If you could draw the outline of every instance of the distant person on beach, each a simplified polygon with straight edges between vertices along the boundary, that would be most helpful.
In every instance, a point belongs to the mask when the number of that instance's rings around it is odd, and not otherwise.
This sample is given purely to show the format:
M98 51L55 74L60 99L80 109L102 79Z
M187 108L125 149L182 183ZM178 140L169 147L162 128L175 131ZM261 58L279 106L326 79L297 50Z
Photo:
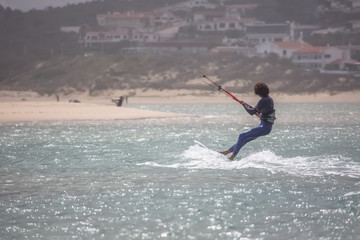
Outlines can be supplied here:
M120 96L119 99L113 99L112 101L116 103L116 106L121 107L123 102L124 98L123 96Z
M255 94L261 98L255 107L252 107L244 102L245 101L240 100L240 102L248 113L252 115L256 114L260 119L260 125L246 132L240 134L237 143L235 144L227 150L219 153L224 155L232 154L229 158L230 160L234 160L234 159L242 147L247 143L261 136L264 136L270 133L275 120L275 112L273 99L269 95L269 88L265 83L259 82L254 86L254 90Z
M82 102L76 99L72 100L74 99L70 99L69 102L72 103L80 103Z

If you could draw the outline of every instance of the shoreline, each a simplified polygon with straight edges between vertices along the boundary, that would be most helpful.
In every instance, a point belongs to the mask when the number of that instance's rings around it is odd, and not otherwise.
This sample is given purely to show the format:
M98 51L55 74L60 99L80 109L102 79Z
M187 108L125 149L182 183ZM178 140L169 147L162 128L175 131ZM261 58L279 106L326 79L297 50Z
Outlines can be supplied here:
M58 94L61 103L76 99L82 102L114 106L111 99L121 96L129 96L129 104L186 104L207 103L211 104L218 103L230 103L234 100L226 95L216 91L188 90L162 90L164 91L152 90L137 89L133 92L125 90L121 91L110 90L100 92L95 96L90 96L88 92L74 92L70 94ZM360 91L354 91L350 92L340 92L336 94L332 94L324 92L320 93L304 94L287 94L275 92L270 93L275 102L280 103L360 103ZM37 93L29 91L0 91L0 102L57 102L57 98L56 95L40 95ZM242 94L233 93L236 97L250 103L258 102L258 97L252 93Z
M86 93L75 93L71 95L67 95L59 96L60 100L58 103L55 95L47 96L40 96L36 93L32 92L22 92L0 91L0 124L5 123L34 122L59 121L104 120L133 120L157 118L169 118L189 116L188 114L182 114L166 112L145 110L130 107L133 105L168 104L216 104L221 103L225 104L235 102L232 98L218 92L206 95L201 95L201 92L194 93L194 92L178 90L168 91L152 91L141 92L144 94L129 97L128 105L125 100L122 107L118 107L110 100L116 96L125 96L125 92L108 92L95 97L90 96ZM274 93L270 94L277 104L284 103L360 103L360 90L348 93L341 93L334 95L323 93L308 95L289 95L278 93ZM245 101L252 105L257 103L259 97L249 94L239 94L235 96ZM81 103L68 102L70 99L78 99Z

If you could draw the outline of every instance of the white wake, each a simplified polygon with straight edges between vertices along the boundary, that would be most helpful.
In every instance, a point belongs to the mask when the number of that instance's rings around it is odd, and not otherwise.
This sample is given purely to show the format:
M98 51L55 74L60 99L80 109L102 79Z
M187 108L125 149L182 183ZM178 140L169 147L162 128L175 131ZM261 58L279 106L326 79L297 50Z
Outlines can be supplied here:
M170 164L161 164L153 162L147 162L138 165L147 165L157 167L196 169L210 169L231 170L251 168L258 169L263 169L275 174L282 172L288 174L299 176L320 176L333 175L346 176L354 178L360 178L360 164L354 162L350 159L335 155L326 155L306 157L299 156L295 157L286 157L278 156L273 152L269 150L265 150L251 154L239 160L231 161L225 156L209 149L201 147L195 144L196 145L191 146L180 155L181 162Z

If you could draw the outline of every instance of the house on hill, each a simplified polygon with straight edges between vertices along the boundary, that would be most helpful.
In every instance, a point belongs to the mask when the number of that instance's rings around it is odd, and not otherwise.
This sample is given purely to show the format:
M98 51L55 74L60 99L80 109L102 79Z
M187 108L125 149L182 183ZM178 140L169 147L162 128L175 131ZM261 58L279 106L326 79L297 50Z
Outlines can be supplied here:
M262 23L254 24L249 24L245 26L246 30L246 35L245 40L251 45L255 45L266 42L277 42L294 41L294 23L286 22L288 23L270 24Z
M293 52L293 56L292 60L294 64L303 69L316 70L324 69L326 65L331 63L339 59L350 60L345 58L349 58L349 54L345 52L341 49L337 47L319 47L309 46L305 46Z
M360 46L338 46L316 47L304 42L266 42L260 44L255 47L257 56L265 56L271 53L278 55L281 58L291 59L294 64L303 69L312 70L317 70L322 73L339 74L348 74L360 70Z
M106 31L108 32L102 31L90 31L86 32L85 36L80 41L80 42L84 48L96 48L100 46L101 44L105 44L116 43L125 40L129 40L129 36L130 34L128 29L121 29L114 31Z
M281 58L286 58L291 59L293 56L293 52L294 52L304 47L310 47L311 45L307 43L303 42L291 41L286 41L284 42L266 42L258 44L255 48L256 48L256 52L258 56L265 56L271 53L273 53L277 55Z
M91 48L95 49L107 45L119 43L123 41L142 42L156 42L160 40L160 36L157 33L145 30L137 29L123 28L119 28L115 30L95 31L90 31L86 32L83 38L78 42L85 48Z
M207 0L191 0L189 1L184 3L185 6L189 8L198 8L213 9L217 7L217 4L211 3Z
M194 22L197 27L197 31L217 31L221 32L231 30L245 31L245 25L247 24L249 25L259 23L263 23L254 18L246 18L242 17L242 13L246 10L243 9L252 9L258 6L255 4L250 4L246 5L242 4L236 5L230 5L234 7L231 9L229 5L226 8L210 10L200 10L194 11L193 16Z
M129 11L125 13L120 12L116 12L103 14L97 14L97 21L99 26L106 28L117 28L130 27L132 28L137 27L146 28L151 27L154 25L153 20L153 16L148 13Z
M233 17L224 17L220 18L215 18L214 20L210 21L205 21L197 24L197 29L200 31L217 31L222 32L220 31L235 30L243 30L243 24L241 24L241 22L239 18Z
M239 14L243 15L247 13L249 11L254 9L258 7L258 4L229 4L231 5L226 5L226 10L230 15L233 14Z
M155 28L170 24L174 22L180 20L171 12L164 8L156 9L152 11L148 12L138 12L132 11L124 12L115 12L103 14L97 14L97 19L98 25L104 28L111 29L127 27L130 28Z
M216 18L222 18L226 16L226 11L222 9L218 10L217 9L213 10L209 10L209 9L204 10L200 9L202 10L195 10L193 13L193 21L194 23L205 22L211 22Z

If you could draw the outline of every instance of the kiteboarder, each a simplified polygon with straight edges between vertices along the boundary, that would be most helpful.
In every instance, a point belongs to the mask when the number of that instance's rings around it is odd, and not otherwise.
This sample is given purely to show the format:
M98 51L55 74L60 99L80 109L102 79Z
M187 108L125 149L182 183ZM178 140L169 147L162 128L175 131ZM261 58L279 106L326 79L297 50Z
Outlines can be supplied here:
M274 103L273 99L269 95L269 88L265 83L259 82L254 86L254 90L255 94L261 98L255 107L253 107L241 100L236 99L234 96L229 93L235 100L242 104L246 111L251 115L257 115L260 119L260 125L246 132L241 133L236 144L235 144L227 150L219 153L224 155L232 154L229 158L230 160L234 160L234 159L242 147L247 143L261 136L264 136L270 133L275 120L275 114ZM221 89L221 86L219 86L222 91L228 92L225 90Z

